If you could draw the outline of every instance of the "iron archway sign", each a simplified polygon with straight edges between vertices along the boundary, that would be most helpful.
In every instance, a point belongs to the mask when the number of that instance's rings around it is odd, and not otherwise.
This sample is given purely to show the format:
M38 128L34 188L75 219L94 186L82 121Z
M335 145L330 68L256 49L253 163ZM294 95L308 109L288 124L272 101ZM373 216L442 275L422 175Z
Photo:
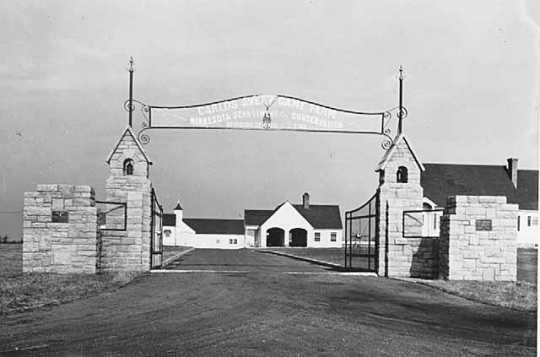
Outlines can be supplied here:
M224 129L317 132L371 134L384 135L387 139L391 140L390 134L395 123L394 119L399 117L399 107L381 112L363 112L336 108L290 96L277 94L255 94L208 103L182 106L161 106L149 105L136 100L131 101L140 105L145 119L143 127L138 133L138 137L142 144L147 144L150 138L145 132L151 129ZM127 100L124 105L126 110L134 110L134 105ZM402 108L402 118L406 117L406 109ZM386 140L383 144L385 148L392 143Z
M142 144L148 144L150 140L147 131L151 129L212 129L289 131L343 133L372 134L386 136L382 145L384 149L388 149L392 143L391 133L396 120L398 134L402 129L402 121L407 115L407 111L402 104L402 85L403 79L401 67L399 79L400 89L399 106L381 112L364 112L337 108L299 98L281 94L254 94L207 103L191 105L171 106L150 105L138 100L133 99L133 60L130 59L130 88L129 99L124 102L124 109L129 112L129 125L132 126L132 114L135 109L135 104L140 105L144 118L142 126L137 135Z

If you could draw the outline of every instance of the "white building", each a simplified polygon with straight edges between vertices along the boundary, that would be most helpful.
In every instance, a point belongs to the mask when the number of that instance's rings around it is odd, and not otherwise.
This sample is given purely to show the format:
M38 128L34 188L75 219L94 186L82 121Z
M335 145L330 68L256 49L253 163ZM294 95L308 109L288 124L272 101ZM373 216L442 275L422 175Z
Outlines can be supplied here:
M174 214L165 214L163 218L163 244L174 246L189 246L199 248L209 248L236 249L244 247L244 221L236 219L216 219L194 218L191 219L183 217L183 210L179 202L174 210Z
M245 210L243 220L233 219L191 219L183 218L183 210L179 203L172 214L165 214L163 223L164 245L177 245L192 246L198 248L213 248L232 249L252 247L342 247L343 242L342 221L339 206L335 205L310 205L309 200L309 195L305 192L302 204L292 204L287 201L281 204L272 210Z
M452 195L495 196L506 196L508 203L519 204L519 215L516 223L517 235L517 244L521 247L537 247L539 243L538 212L538 170L518 170L518 159L511 158L507 160L507 165L472 165L428 163L424 164L425 170L421 175L421 185L424 191L424 209L436 209L445 207L447 198ZM439 211L432 214L424 213L424 235L439 237L439 219L443 212Z

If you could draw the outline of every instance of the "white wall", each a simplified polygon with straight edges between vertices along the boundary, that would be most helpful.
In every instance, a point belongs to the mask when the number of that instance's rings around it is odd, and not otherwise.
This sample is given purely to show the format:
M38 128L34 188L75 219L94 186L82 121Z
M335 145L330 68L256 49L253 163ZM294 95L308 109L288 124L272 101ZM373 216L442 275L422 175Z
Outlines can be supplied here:
M275 227L283 229L285 231L284 240L285 246L288 246L289 240L289 231L295 228L301 228L307 231L308 246L309 246L310 238L313 239L313 228L307 221L289 202L285 202L269 219L260 226L259 232L261 236L261 247L266 247L267 230Z
M245 235L245 246L248 247L255 247L255 238L257 234L257 226L246 226Z
M193 236L195 235L195 231L190 227L184 223L183 218L183 210L175 210L174 213L176 217L176 226L163 226L163 245L180 246L191 246ZM171 231L168 237L166 231Z
M206 248L229 249L239 249L245 247L245 239L244 235L224 234L194 234L190 239L190 246L197 248ZM236 240L236 244L231 243L231 240Z
M517 242L518 246L523 247L533 247L538 245L539 241L539 237L540 231L538 225L538 211L520 210L518 214L520 222L519 225L519 229L517 235ZM531 225L528 225L528 217L530 217Z
M443 214L443 211L426 211L422 213L423 217L422 236L425 237L440 237L440 219Z
M343 230L339 229L315 229L311 235L312 236L308 235L308 247L329 248L333 247L337 248L341 248L344 244L343 237ZM320 232L320 241L318 242L315 241L315 233ZM331 233L336 233L336 241L334 242L331 241Z
M176 242L176 227L170 226L163 226L163 245L173 246L177 245ZM171 233L167 235L168 230Z

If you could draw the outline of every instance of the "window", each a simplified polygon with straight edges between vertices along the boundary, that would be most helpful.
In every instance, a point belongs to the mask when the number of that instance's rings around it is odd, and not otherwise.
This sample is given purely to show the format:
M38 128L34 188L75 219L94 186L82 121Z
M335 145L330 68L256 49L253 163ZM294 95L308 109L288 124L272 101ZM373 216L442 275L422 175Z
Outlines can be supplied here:
M171 230L167 229L163 231L165 232L164 233L166 237L169 237L171 234Z
M331 232L331 242L336 242L337 240L337 233L335 232Z
M520 216L518 216L517 219L517 231L520 231Z
M527 216L527 226L529 226L530 228L531 224L531 216Z
M408 181L408 171L406 167L402 166L400 166L397 171L397 175L396 180L398 183L407 183Z
M123 168L123 174L126 175L133 175L134 166L133 164L133 160L131 159L127 159L124 161Z
M317 242L320 242L320 232L315 232L314 240Z
M236 238L234 239L229 239L229 244L234 245L238 244L237 243L237 239Z

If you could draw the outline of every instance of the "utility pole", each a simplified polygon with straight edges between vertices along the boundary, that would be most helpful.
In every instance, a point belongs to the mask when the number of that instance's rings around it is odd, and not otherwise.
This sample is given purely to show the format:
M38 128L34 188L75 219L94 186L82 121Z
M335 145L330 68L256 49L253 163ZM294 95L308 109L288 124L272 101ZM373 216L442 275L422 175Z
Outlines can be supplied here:
M129 126L132 127L132 123L133 103L133 71L134 73L133 66L133 62L134 62L132 57L130 57L129 66Z
M401 65L400 64L399 73L399 109L398 116L399 120L398 125L398 134L401 134L402 132L403 106L403 69Z

